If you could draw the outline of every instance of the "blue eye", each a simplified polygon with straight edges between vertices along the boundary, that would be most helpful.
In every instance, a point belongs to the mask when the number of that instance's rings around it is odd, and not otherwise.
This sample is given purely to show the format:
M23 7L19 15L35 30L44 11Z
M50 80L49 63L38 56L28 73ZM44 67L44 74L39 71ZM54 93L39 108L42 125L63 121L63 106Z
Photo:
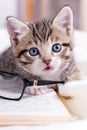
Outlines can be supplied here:
M62 48L60 44L58 43L54 44L52 47L52 51L55 52L60 52Z
M29 53L31 56L35 56L39 54L39 50L37 48L33 47L29 49Z

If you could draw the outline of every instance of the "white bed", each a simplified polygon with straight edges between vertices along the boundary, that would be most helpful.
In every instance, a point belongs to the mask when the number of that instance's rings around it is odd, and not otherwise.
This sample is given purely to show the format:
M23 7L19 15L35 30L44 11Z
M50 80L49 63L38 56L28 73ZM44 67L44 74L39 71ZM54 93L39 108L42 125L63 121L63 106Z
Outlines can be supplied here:
M73 130L76 129L74 130L80 129L78 130L83 130L87 129L87 121L85 118L84 120L76 121L75 121L71 123L58 124L54 125L38 126L10 126L0 127L0 130L2 129L3 130L20 130L18 129L25 130L45 130L43 129L47 130L49 129L51 130L55 129L55 130L59 129L57 130L65 130L65 129L69 130ZM87 55L87 34L86 32L76 31L74 32L75 44L75 55L79 63L82 70L86 75L87 73L87 67L86 69L87 63L87 57L86 59ZM0 29L0 52L1 52L6 48L9 46L10 46L9 37L8 33L7 33L6 29Z

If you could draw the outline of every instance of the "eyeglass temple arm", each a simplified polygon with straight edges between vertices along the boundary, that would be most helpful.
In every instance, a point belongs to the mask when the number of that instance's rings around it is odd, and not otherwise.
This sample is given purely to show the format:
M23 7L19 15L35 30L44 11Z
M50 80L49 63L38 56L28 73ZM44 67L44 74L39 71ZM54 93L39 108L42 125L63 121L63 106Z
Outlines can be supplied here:
M66 82L64 81L57 81L45 80L32 80L28 81L27 79L26 86L36 86L45 85L58 84L64 84Z
M57 84L64 84L66 82L62 81L57 81L45 80L38 80L37 86L38 84L38 86L40 85L44 85Z

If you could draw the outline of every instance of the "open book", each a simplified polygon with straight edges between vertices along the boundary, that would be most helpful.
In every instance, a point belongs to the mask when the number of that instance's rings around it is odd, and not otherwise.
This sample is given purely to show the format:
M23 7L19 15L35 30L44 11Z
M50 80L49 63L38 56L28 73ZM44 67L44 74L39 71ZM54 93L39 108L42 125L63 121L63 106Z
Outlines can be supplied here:
M0 125L31 125L46 124L62 122L69 121L73 120L73 118L67 110L58 96L55 92L56 91L54 91L41 95L32 96L24 98L23 98L19 101L12 101L0 99Z

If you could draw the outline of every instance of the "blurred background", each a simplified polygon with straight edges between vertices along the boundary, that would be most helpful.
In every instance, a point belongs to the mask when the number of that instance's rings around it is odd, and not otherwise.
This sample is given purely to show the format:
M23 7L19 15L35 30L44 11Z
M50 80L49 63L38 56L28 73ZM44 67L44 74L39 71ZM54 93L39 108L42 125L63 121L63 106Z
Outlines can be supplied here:
M26 21L32 21L37 19L46 18L51 18L51 17L53 18L59 11L64 5L68 5L72 8L74 16L74 28L77 29L85 31L87 31L87 0L0 0L0 27L5 27L6 23L6 17L9 16L14 16L21 20L25 22Z

